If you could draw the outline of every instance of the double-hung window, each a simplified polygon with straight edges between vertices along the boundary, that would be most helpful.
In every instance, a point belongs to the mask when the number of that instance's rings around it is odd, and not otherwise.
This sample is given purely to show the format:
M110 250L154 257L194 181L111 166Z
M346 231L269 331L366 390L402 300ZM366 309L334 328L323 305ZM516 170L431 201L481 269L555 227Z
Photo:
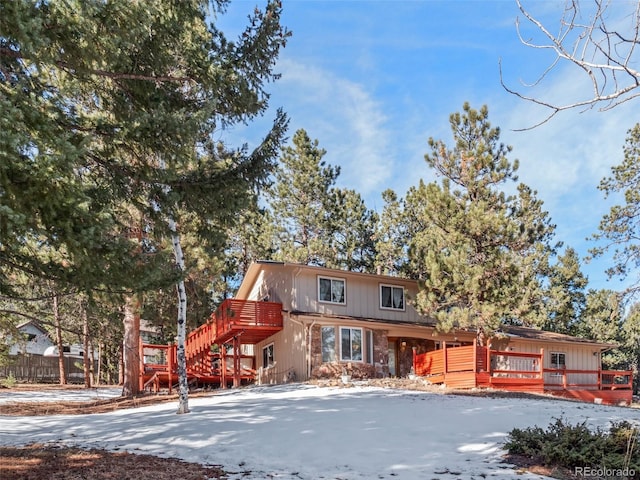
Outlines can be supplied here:
M550 355L551 356L550 361L550 369L566 369L566 353L551 352ZM553 372L552 376L553 375L563 375L559 372Z
M320 302L334 303L339 304L345 304L345 280L343 279L326 277L318 277L318 298Z
M380 305L382 309L404 310L405 306L404 293L404 288L402 287L390 285L380 285Z
M341 361L363 361L363 333L361 328L357 328L341 327L340 329Z

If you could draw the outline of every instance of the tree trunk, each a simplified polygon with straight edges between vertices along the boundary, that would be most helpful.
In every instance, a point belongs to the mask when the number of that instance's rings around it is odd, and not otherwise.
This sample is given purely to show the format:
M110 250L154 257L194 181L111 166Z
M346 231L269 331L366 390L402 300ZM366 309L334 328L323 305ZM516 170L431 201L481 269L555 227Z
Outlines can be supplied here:
M185 349L186 331L186 317L187 299L184 281L181 279L177 285L178 301L177 338L177 360L179 387L179 404L177 414L189 413L188 400L188 384L186 364L186 353ZM184 271L185 267L184 261L184 257L180 242L180 238L177 232L175 221L169 218L169 226L172 233L172 241L176 263L180 271Z
M92 374L90 366L91 366L91 359L89 353L89 329L88 318L86 306L82 300L80 306L83 323L83 348L84 352L83 359L83 364L84 384L85 388L92 388L92 380L91 376Z
M123 364L123 385L122 396L128 397L140 394L140 362L139 353L140 331L140 299L138 294L132 294L125 297L124 314Z
M119 351L118 362L118 385L124 385L124 376L125 378L124 369L124 355L123 346L122 344Z
M67 383L64 354L64 349L62 337L62 332L58 301L58 296L54 292L53 299L53 310L56 334L56 341L58 349L58 355L59 375L60 379L59 381L60 385L66 385Z
M95 377L95 384L100 386L101 380L102 357L102 342L99 342L98 345L97 367L97 371ZM95 360L92 356L92 363L96 361Z
M178 303L177 334L177 364L179 388L179 404L177 414L182 414L189 413L188 400L188 382L186 364L186 353L185 349L186 335L186 317L187 299L185 285L182 276L177 285ZM176 223L173 217L169 213L167 221L170 231L176 265L182 274L185 269L184 255L182 249ZM165 170L165 163L162 157L159 161L159 165L161 169ZM169 186L164 186L165 192L169 192Z

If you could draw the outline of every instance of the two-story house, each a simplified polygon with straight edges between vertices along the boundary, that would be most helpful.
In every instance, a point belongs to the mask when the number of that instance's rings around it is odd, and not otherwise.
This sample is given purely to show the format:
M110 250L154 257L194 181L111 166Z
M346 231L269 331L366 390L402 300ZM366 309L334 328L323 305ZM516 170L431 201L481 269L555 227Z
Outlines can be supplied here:
M601 370L601 353L616 346L571 336L521 327L506 327L490 340L489 348L476 345L476 332L464 330L443 333L436 330L434 322L418 313L411 303L418 290L417 281L388 276L367 274L278 262L257 262L250 266L235 299L282 303L283 329L256 343L254 349L257 367L272 372L265 378L306 380L312 378L335 377L345 373L355 378L369 378L418 374L436 383L462 387L489 387L559 393L590 400L594 391L606 390L611 402L631 400L631 372L607 372Z
M298 380L340 375L344 370L355 377L407 376L413 366L413 348L419 353L438 349L446 342L450 345L472 344L475 336L472 332L458 332L444 335L436 333L432 322L417 313L409 300L417 293L417 285L415 281L389 276L375 275L278 262L256 262L249 267L235 299L280 302L283 310L283 330L256 344L255 349L258 366L264 368L274 364L280 373L293 372Z
M272 261L260 261L250 266L234 299L225 300L207 323L189 334L186 342L187 372L196 382L225 386L232 380L234 385L255 380L262 383L273 383L345 376L355 379L408 376L414 374L432 383L460 388L483 387L560 394L585 400L612 403L631 402L633 374L629 371L602 371L601 353L616 346L576 337L521 327L505 327L490 338L487 346L476 342L476 332L460 329L444 333L437 330L434 322L418 313L411 304L418 291L418 283L414 280ZM144 385L169 385L176 380L175 346L167 346L167 365L146 365L142 380Z

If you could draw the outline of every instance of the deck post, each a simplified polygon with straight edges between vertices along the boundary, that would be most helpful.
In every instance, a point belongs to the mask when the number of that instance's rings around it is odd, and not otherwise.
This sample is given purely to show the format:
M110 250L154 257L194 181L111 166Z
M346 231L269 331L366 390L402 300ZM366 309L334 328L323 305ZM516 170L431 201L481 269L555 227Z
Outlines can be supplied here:
M412 348L412 366L414 374L418 375L417 374L417 348L418 347L414 346Z
M539 369L540 374L540 378L543 379L543 385L544 383L544 348L541 348L540 350Z
M169 344L169 348L167 350L167 364L168 386L169 394L173 393L172 392L172 386L173 374L175 363L175 344Z
M234 388L239 388L241 383L240 374L240 344L239 339L237 336L233 338L233 351L234 349L233 355L234 363L233 382Z
M220 370L221 386L220 384L221 389L227 389L226 368L226 348L224 344L220 344Z
M144 351L142 339L140 336L139 341L139 364L140 362L139 371L139 392L144 392L144 376L145 372L144 355ZM87 353L84 354L87 355Z
M473 343L473 371L476 373L478 373L477 355L477 340L478 339L474 338Z
M448 367L447 362L448 364L447 354L447 350L446 341L444 341L442 342L443 352L443 368L444 374L448 373Z
M491 382L492 373L491 356L491 345L489 342L486 347L486 368L489 374L489 378Z

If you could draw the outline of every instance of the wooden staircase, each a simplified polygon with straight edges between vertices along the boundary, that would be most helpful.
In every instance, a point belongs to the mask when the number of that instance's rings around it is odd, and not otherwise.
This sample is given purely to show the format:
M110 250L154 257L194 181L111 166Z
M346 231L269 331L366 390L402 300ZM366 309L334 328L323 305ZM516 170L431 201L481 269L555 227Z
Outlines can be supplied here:
M281 303L226 299L211 316L206 323L189 333L185 340L185 351L188 381L198 384L217 386L224 388L231 382L238 387L242 381L252 381L255 377L255 356L240 355L241 345L254 345L283 329L282 307ZM171 390L178 380L177 371L177 348L176 344L160 345L140 343L140 356L142 363L140 383L143 389L156 390L166 386ZM145 362L144 358L154 353L161 361L157 363ZM252 368L243 366L242 359L252 359ZM232 366L228 365L228 359L232 359ZM231 355L227 354L230 346Z

